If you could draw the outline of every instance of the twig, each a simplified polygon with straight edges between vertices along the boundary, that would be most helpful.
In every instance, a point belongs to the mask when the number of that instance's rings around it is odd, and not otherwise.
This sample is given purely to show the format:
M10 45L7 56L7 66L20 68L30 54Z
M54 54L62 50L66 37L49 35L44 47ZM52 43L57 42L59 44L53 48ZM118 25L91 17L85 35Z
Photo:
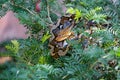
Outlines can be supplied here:
M35 15L34 13L27 8L23 7L24 6L17 5L11 2L10 4L12 5L23 9L30 13L30 14Z
M33 15L37 15L36 14L29 10L29 9L19 5L14 4L13 0L12 2L10 2L11 5L21 8L25 10L31 14ZM52 25L53 23L50 17L49 8L49 4L47 9L48 13L48 17L51 23ZM49 27L50 23L47 23L46 21L46 23ZM41 18L41 20L42 20L42 19Z
M47 3L47 9L48 17L49 21L53 24L53 22L50 16L50 10L48 2Z

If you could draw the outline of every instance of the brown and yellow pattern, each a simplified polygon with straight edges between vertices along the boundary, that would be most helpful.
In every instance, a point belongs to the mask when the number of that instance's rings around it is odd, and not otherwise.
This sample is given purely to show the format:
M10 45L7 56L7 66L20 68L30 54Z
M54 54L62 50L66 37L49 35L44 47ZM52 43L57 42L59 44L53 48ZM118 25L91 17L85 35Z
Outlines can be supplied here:
M65 41L68 39L69 40L73 38L74 38L74 32L72 32L72 28L74 28L75 24L74 15L65 15L67 16L62 16L58 21L56 25L52 26L51 32L52 36L50 39L49 46L51 49L51 56L54 58L59 58L57 57L62 56L66 55L67 52L69 48L69 44Z

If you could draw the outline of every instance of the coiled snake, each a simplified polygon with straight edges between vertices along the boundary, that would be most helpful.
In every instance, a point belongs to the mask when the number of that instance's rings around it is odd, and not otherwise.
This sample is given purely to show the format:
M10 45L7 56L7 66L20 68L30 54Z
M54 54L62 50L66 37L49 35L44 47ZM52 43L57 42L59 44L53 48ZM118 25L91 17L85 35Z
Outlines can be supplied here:
M58 58L60 56L64 56L67 52L69 48L70 45L65 41L68 39L69 39L69 40L73 38L74 36L74 34L71 30L75 25L74 15L64 15L66 16L62 16L58 21L57 24L52 26L51 31L50 31L52 35L50 39L49 45L51 53L51 56L54 58Z

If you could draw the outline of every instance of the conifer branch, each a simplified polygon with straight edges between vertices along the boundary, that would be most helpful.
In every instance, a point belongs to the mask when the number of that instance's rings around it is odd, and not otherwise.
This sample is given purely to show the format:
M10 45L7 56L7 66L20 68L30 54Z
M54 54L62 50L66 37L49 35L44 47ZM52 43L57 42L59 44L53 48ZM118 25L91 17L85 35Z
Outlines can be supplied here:
M12 2L10 4L16 7L18 7L25 10L31 14L34 15L36 14L34 13L27 8L23 7L24 6L17 5Z

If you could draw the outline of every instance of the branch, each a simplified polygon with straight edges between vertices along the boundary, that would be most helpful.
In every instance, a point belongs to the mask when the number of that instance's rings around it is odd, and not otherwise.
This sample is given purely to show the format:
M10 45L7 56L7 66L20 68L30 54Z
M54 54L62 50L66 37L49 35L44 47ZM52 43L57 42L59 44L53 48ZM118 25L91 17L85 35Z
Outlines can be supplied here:
M50 16L50 10L48 2L47 5L47 9L48 17L49 21L53 24L53 22Z
M27 8L23 7L24 6L17 5L12 2L10 4L16 7L22 8L23 9L30 13L30 14L35 15L34 13Z

